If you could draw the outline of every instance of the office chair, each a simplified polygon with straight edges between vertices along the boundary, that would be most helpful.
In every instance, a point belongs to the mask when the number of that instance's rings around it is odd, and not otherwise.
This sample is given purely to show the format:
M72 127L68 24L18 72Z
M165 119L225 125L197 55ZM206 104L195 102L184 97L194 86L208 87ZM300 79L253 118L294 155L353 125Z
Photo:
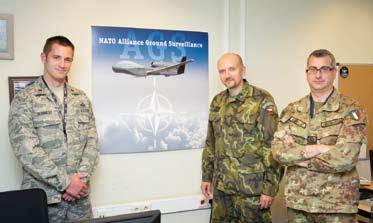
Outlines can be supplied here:
M27 190L18 190L14 191L0 192L0 222L8 223L49 223L48 216L47 198L44 190L40 189L29 189Z

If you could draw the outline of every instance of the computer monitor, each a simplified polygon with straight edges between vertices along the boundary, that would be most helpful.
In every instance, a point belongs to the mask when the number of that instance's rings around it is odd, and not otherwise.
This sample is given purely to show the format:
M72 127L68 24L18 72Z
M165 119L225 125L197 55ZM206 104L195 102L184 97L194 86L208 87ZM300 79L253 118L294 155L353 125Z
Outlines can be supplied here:
M139 212L135 213L120 215L107 217L79 220L72 222L73 223L161 223L161 212L158 210L153 210L151 211Z

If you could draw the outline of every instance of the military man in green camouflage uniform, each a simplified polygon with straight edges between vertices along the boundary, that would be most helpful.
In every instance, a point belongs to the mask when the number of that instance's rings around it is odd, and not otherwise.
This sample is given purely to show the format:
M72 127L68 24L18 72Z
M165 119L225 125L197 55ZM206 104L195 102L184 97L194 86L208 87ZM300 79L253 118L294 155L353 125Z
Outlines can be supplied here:
M15 154L23 168L23 174L22 189L41 188L47 193L49 218L51 223L59 223L81 218L89 218L92 214L88 188L89 179L93 171L99 152L98 140L94 117L90 100L83 92L65 83L66 78L73 60L74 46L66 37L56 36L48 39L41 54L41 59L44 65L44 74L32 84L17 94L12 102L9 117L9 138Z
M277 191L280 178L280 169L275 167L270 148L273 135L277 125L278 117L277 110L272 96L266 91L249 84L244 78L245 72L245 67L240 56L232 53L227 53L220 58L217 65L221 81L228 88L213 98L210 108L207 137L202 160L202 180L201 189L203 194L209 198L213 195L212 223L240 223L271 222L270 206Z
M356 214L358 209L359 193L359 178L356 168L360 146L367 141L365 131L367 123L367 118L365 114L355 101L340 93L332 86L337 72L335 57L329 51L322 49L311 53L307 61L306 74L311 93L298 101L288 105L281 114L279 125L272 143L272 152L275 160L287 167L286 174L285 199L288 210L288 222L312 222L316 223L325 222L349 222L356 222Z

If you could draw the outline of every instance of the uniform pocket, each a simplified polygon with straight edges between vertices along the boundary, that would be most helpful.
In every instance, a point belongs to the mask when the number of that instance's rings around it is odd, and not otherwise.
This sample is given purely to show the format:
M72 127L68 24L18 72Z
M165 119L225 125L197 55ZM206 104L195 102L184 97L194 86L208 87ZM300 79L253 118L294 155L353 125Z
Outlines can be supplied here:
M89 121L89 117L86 115L79 115L76 120L77 128L80 130L86 130L88 129Z
M36 129L43 128L52 128L56 127L56 126L61 124L61 120L60 119L45 117L41 117L43 118L35 118L34 121L34 125Z
M223 191L227 194L237 194L251 196L255 196L260 195L263 187L264 176L264 172L251 173L233 172L223 172L218 174L217 186L216 186L219 190Z
M38 136L39 142L41 146L48 149L49 150L59 147L64 139L64 137L62 131L62 121L56 117L36 117L33 121Z
M252 134L254 129L256 128L257 122L258 114L238 114L233 117L234 119L234 123L236 123L236 126L238 133L242 133L244 137L245 136L248 137ZM250 140L250 138L246 138L249 140Z
M296 143L301 145L305 145L307 144L308 130L306 128L300 127L300 126L293 123L291 123L289 127L290 129L291 134L293 137Z
M82 142L86 140L88 136L89 122L90 121L88 115L80 115L76 116L76 131L78 136L79 134L79 138L77 138L78 140Z
M211 122L213 127L214 136L217 137L217 138L222 136L222 130L221 130L222 128L221 117L219 113L215 112L209 115L209 122Z
M342 125L343 124L339 124L335 125L326 127L320 129L318 138L319 140L319 144L331 145L335 145L337 141Z
M253 196L260 195L262 190L263 185L264 173L265 172L259 172L257 173L246 173L248 174L240 173L239 176L239 185L238 191L242 192L242 193L250 196L253 195Z
M246 116L240 114L235 115L226 117L224 121L224 126L226 126L224 129L224 144L225 142L224 152L227 157L231 157L236 160L235 162L251 164L249 163L256 163L260 159L256 153L258 149L260 144L259 139L260 137L256 127L256 115Z

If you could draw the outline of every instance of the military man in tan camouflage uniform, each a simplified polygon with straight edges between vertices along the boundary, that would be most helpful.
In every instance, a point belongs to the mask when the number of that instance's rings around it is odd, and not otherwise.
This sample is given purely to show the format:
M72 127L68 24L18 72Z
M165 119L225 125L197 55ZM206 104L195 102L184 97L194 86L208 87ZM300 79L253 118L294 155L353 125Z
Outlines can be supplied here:
M207 137L202 159L202 180L201 189L203 194L209 198L213 195L212 223L240 223L271 222L270 207L274 197L277 193L280 176L280 170L274 164L270 148L273 135L277 125L278 117L277 110L272 96L266 91L249 84L244 78L245 72L245 67L240 56L233 53L226 53L219 60L217 66L221 81L228 88L214 97L210 107Z
M16 95L11 105L9 117L9 138L15 154L23 168L23 174L22 189L41 188L47 193L49 218L51 223L65 222L81 218L89 218L92 214L88 188L89 179L93 171L99 152L98 139L95 125L95 121L90 101L83 92L67 84L65 80L73 60L74 46L68 39L62 36L56 36L48 39L41 54L41 59L44 65L44 74L32 84Z
M324 222L347 223L356 222L356 214L358 209L359 191L359 179L356 167L360 146L367 141L365 131L367 123L367 118L365 114L355 101L340 93L332 86L337 72L335 57L329 51L322 49L311 53L307 61L306 74L311 93L298 101L288 105L281 114L279 125L272 143L272 151L275 160L287 167L286 174L285 199L288 210L288 222L308 222L319 223Z

